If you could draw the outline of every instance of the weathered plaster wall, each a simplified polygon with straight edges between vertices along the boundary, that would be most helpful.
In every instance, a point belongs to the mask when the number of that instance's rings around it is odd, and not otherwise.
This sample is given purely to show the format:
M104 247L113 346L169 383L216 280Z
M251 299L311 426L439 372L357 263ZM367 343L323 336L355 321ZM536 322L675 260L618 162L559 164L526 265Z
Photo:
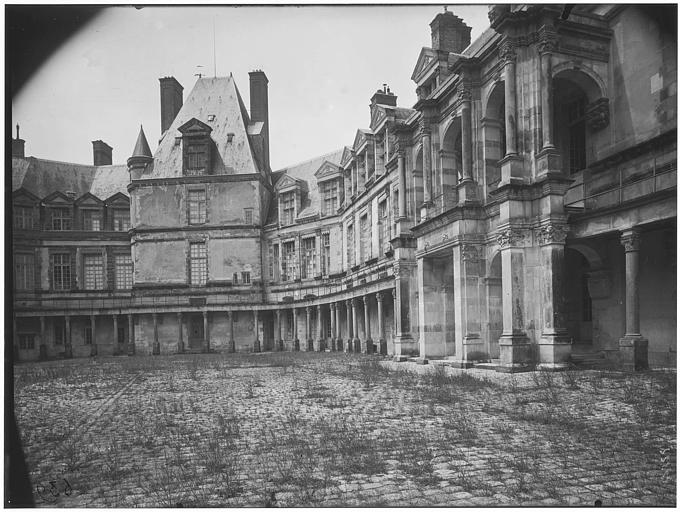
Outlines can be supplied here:
M219 239L211 238L208 242L208 280L225 280L232 281L233 273L238 273L241 280L241 272L248 271L251 275L251 280L262 280L262 270L260 266L260 240L251 238L229 238Z
M183 283L187 282L186 257L187 243L183 240L174 240L172 241L161 241L137 243L135 247L135 254L134 267L135 273L134 280L135 284L144 283Z

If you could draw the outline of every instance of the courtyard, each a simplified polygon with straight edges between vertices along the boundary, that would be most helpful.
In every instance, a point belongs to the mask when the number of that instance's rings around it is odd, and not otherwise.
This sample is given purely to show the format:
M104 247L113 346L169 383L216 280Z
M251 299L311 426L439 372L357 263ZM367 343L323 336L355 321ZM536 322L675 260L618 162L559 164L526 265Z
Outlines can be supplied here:
M436 506L589 506L598 502L605 506L676 505L676 372L658 370L632 374L613 370L578 370L501 374L481 369L459 370L436 364L393 363L378 356L335 353L284 353L109 357L15 365L15 413L38 507Z

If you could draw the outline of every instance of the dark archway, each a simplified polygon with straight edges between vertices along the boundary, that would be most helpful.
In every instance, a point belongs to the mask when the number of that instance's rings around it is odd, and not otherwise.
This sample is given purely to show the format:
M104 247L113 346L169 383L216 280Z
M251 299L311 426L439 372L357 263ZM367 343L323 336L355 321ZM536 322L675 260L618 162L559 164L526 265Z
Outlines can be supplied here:
M591 345L593 341L593 314L592 301L588 285L589 273L592 269L586 257L580 251L570 248L565 248L565 258L567 278L565 281L565 305L566 327L575 344Z

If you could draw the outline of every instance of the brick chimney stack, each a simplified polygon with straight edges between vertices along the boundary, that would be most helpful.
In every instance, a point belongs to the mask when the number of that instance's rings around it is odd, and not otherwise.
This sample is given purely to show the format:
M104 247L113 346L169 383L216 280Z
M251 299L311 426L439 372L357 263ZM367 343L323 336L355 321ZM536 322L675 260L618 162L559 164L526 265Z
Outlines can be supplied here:
M183 88L179 82L173 77L165 77L159 79L160 85L161 115L161 136L169 128L177 115L183 104Z
M377 90L375 94L371 98L371 106L378 104L391 106L396 108L397 102L397 96L392 92L387 84L383 84L383 88Z
M19 124L16 125L17 134L16 139L12 139L12 157L16 157L25 158L25 140L21 139L19 135Z
M93 161L95 166L112 165L112 153L113 149L107 144L101 140L92 141L93 149Z
M268 80L265 73L260 70L249 72L250 82L250 112L251 122L264 122L262 131L263 141L263 163L266 169L269 169L270 164L269 159L269 137L268 114Z
M471 27L467 26L464 21L456 16L452 12L446 11L437 15L431 23L432 45L432 49L449 52L460 53L469 45L471 41L470 37Z

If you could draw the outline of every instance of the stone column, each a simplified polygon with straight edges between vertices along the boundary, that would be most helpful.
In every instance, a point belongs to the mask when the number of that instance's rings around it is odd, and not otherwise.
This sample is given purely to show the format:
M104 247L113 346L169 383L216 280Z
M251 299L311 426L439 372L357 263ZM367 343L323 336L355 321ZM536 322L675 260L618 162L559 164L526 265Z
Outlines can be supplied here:
M90 315L90 319L92 335L92 343L90 348L91 350L91 356L96 356L97 354L97 348L96 325L96 316L94 315Z
M501 52L501 57L504 61L504 84L505 118L506 156L517 155L516 138L516 132L517 128L516 121L516 101L515 54L514 47L510 44L506 42L502 47Z
M13 353L15 361L20 361L19 350L19 346L18 333L16 316L14 316L13 319L12 334L13 340Z
M178 331L178 353L181 353L180 354L184 352L183 333L183 322L182 313L178 311L177 315Z
M152 313L153 327L153 336L152 355L160 355L160 345L158 337L158 332L157 313Z
M226 311L229 320L228 339L228 351L231 353L235 353L235 342L233 332L233 311Z
M363 303L364 307L364 314L365 338L364 354L371 354L373 351L373 342L371 338L370 329L369 303L369 296L363 296L361 299Z
M322 331L322 310L321 305L317 305L317 336L318 342L317 351L325 351L324 342L325 338Z
M354 343L353 342L353 336L352 325L352 301L348 299L345 303L346 307L347 329L347 335L346 352L352 352Z
M253 350L255 352L261 352L260 340L259 339L258 310L253 310L254 322L254 337L255 335Z
M313 351L312 329L311 328L311 307L308 306L305 308L306 314L305 335L307 348L306 346L306 351Z
M66 315L65 318L65 337L64 346L65 350L64 355L65 358L73 358L72 346L71 333L71 329L70 316Z
M406 218L406 180L405 159L404 150L400 148L398 151L398 195L399 193L398 202L398 214L400 220Z
M427 209L432 200L432 165L431 134L429 124L423 124L422 131L423 172L423 203L420 208L421 214L421 221L428 219Z
M329 305L330 315L331 334L330 345L331 351L336 351L336 341L337 337L335 315L336 315L335 308L335 303L331 302Z
M625 290L626 310L626 331L624 335L619 341L619 348L624 369L630 371L648 369L648 340L641 335L640 331L639 308L639 263L640 235L638 230L630 229L622 232L621 241L625 251L625 265L626 285Z
M294 351L299 351L300 349L300 344L298 336L298 321L297 308L293 308L293 339Z
M543 138L543 142L542 146L543 150L550 149L555 149L553 142L553 107L552 96L553 92L552 77L552 55L555 45L554 39L548 34L544 33L538 47L540 56L541 74L541 85L540 89L541 93L541 109L542 113L541 120L541 125Z
M47 349L46 336L45 319L44 315L39 317L40 325L40 335L39 356L41 360L47 359Z
M531 363L531 346L525 330L524 316L525 312L524 301L524 279L525 269L523 244L524 240L524 233L514 228L507 228L498 233L497 240L501 249L502 281L503 332L499 339L500 355L500 366L499 371L511 372L525 368Z
M275 350L283 351L283 346L281 322L281 309L275 310L276 320L276 329L275 333L276 335L275 346Z
M203 310L204 339L204 343L203 348L204 352L210 352L210 338L209 333L208 312Z
M472 181L472 155L473 151L472 146L471 102L471 92L463 90L462 92L461 115L461 131L462 153L462 177L461 182L465 182Z
M336 344L336 351L343 351L341 331L341 302L337 302L335 305L336 319L336 329L337 333Z
M119 353L118 349L119 345L121 342L119 338L118 337L118 316L115 314L112 315L113 325L113 336L114 354L118 354Z
M353 351L357 353L361 352L360 340L358 336L358 319L357 312L358 300L354 297L351 301L352 314L353 326Z
M387 355L387 343L384 336L384 327L383 304L383 293L378 291L375 295L377 304L378 326L378 339L380 354L383 355Z
M416 262L405 259L397 260L395 251L394 274L395 278L394 305L395 327L394 352L394 360L398 362L406 361L408 357L417 355L419 351L419 344L411 333L412 328L418 325L417 320L418 310L413 298L417 289L417 283L415 275L416 267Z
M483 341L481 335L481 318L480 273L481 247L468 243L453 247L454 279L454 291L453 295L454 309L454 326L456 345L456 357L463 368L473 365L469 355L475 353L479 354L484 351Z
M545 369L559 369L567 367L571 353L571 339L566 328L566 321L564 313L564 288L563 284L566 270L564 257L566 233L566 229L560 226L550 224L539 228L536 238L541 246L541 268L543 276L542 282L543 288L541 295L542 313L542 334L538 345L539 351L539 367Z
M134 326L134 320L132 314L127 314L128 324L128 345L127 350L128 356L133 356L135 353L135 349Z

